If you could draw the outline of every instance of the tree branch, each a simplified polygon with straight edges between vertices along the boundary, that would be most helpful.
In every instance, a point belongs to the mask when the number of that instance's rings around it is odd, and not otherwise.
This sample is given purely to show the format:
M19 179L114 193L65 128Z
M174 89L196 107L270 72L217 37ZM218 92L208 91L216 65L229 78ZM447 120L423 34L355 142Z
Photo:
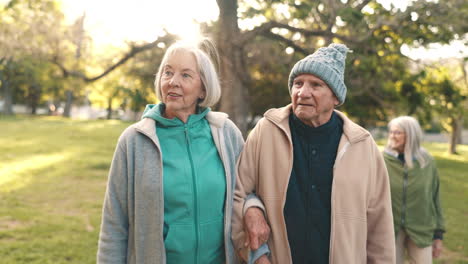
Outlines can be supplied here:
M131 46L130 51L126 54L118 61L105 70L100 74L94 77L87 77L84 73L77 71L69 70L59 61L57 57L53 58L51 61L60 68L64 77L73 76L82 79L86 82L93 82L105 76L117 68L136 55L141 52L154 48L158 43L163 42L172 38L172 35L167 34L163 37L158 39L153 42L141 45L140 46L134 45Z
M363 2L356 6L356 9L361 11L371 0L364 0Z
M297 51L305 55L306 56L313 53L315 51L303 48L295 43L295 42L291 40L277 34L275 34L271 32L266 32L261 35L273 40L277 40L284 43L289 46L293 48Z
M328 6L330 9L330 11L327 28L326 31L331 32L331 30L335 24L336 18L336 10L335 1L333 0L329 0L328 2Z
M286 29L292 32L300 33L306 37L312 36L333 37L337 38L345 42L350 43L357 43L356 41L343 35L338 34L324 30L309 30L292 26L282 23L274 21L269 21L249 31L247 31L241 34L240 38L236 41L236 45L241 46L250 41L256 36L265 34L265 32L271 32L271 29L276 28L281 28Z

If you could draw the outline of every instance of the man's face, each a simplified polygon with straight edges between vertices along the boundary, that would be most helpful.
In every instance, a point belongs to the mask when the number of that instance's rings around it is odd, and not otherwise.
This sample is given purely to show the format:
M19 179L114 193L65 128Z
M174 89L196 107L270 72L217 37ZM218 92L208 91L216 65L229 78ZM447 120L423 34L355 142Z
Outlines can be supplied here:
M337 98L327 84L319 78L311 74L302 74L294 78L291 90L292 107L295 115L304 123L313 127L317 127L324 124L329 121L334 108L339 102Z

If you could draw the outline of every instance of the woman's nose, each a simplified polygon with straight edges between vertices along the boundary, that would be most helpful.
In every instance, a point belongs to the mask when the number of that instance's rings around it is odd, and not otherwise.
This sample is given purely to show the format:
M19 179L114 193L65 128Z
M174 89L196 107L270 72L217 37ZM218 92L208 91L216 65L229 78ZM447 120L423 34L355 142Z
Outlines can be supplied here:
M177 86L179 85L179 81L177 75L174 74L171 79L170 78L169 84L173 86Z

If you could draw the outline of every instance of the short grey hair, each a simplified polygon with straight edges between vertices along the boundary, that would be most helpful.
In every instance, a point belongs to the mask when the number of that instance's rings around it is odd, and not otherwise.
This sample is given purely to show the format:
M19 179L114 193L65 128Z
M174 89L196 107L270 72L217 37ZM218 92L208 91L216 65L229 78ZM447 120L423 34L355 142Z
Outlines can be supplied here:
M171 45L166 51L164 55L155 78L155 82L154 82L157 98L162 101L161 82L161 78L163 71L165 65L170 56L182 50L187 51L194 55L201 80L206 96L198 102L198 106L205 107L210 107L216 104L219 100L221 96L221 88L218 76L217 69L219 62L219 58L215 46L211 40L205 38L195 43L191 43L179 41Z
M413 159L417 159L422 169L428 164L427 159L427 151L421 146L421 142L423 137L423 133L419 123L416 119L410 116L401 116L391 120L388 124L388 128L390 129L395 126L401 129L405 134L405 141L404 152L405 162L409 168L413 168ZM387 148L390 148L390 139L387 143Z

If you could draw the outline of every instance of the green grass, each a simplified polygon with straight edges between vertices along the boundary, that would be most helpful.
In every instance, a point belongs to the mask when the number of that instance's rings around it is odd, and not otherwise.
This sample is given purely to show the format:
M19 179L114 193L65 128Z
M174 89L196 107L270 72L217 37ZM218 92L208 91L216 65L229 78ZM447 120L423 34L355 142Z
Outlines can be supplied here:
M130 124L117 121L75 121L54 117L0 117L0 263L77 263L81 264L94 263L101 216L101 208L105 190L108 170L118 136ZM444 241L446 249L443 258L437 263L468 263L468 193L468 145L458 146L460 156L446 154L447 144L434 144L425 145L436 158L440 169L442 198L448 232Z
M19 117L14 119L10 118L0 118L0 263L95 263L95 259L101 215L101 209L106 185L107 173L118 136L128 124L116 121L72 121L67 119L46 117L36 118Z

